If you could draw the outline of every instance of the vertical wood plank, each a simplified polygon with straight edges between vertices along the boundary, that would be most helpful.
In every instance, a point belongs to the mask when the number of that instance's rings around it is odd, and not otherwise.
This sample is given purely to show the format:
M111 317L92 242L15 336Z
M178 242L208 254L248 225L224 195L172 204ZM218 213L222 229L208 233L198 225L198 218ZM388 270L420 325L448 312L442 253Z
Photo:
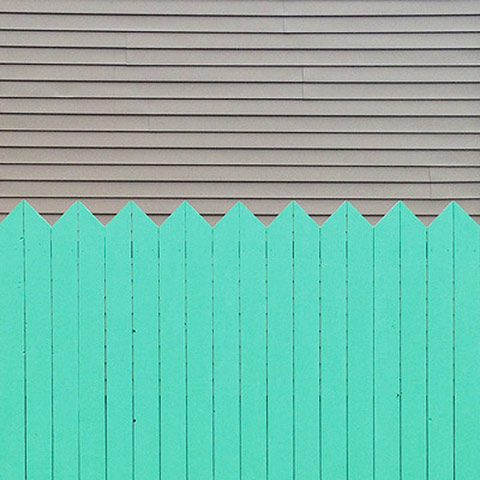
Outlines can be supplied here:
M342 480L347 478L347 401L346 336L346 206L345 203L321 226L321 246L320 250L321 266L320 275L321 283L321 453L322 479L327 480L333 478Z
M373 383L373 228L365 218L351 205L347 203L347 311L348 323L347 327L348 337L347 345L348 363L348 447L348 466L349 478L356 479L373 479L374 451L373 423L374 417Z
M427 310L428 314L427 323L428 347L427 370L427 391L428 411L427 415L428 451L428 479L451 480L454 476L453 460L454 456L453 397L453 299L454 292L453 285L454 278L453 253L453 205L449 205L432 223L428 228L428 299Z
M132 350L132 310L131 249L131 205L127 204L106 226L106 360L107 430L107 476L109 480L124 479L132 476L133 468L133 457Z
M78 269L78 204L73 204L52 227L52 262L53 350L53 471L56 478L77 479L79 475L79 392L78 388L79 372L78 368L79 364L79 336Z
M26 475L29 480L42 480L52 476L52 349L51 286L50 273L51 267L50 244L50 225L31 207L25 202L24 218L25 230L25 306L26 328L26 446L27 470Z
M396 204L380 221L374 228L375 247L374 251L375 273L374 301L375 315L374 331L375 353L375 478L399 478L400 472L400 360L399 356L400 336L400 308L399 304L400 290L400 204Z
M277 216L267 229L267 291L268 313L268 421L268 478L292 479L294 472L293 434L294 425L293 398L293 203L291 203Z
M480 415L478 406L480 405L480 277L480 227L458 205L454 204L454 291L455 379L455 478L464 479L476 478L480 471Z
M214 442L215 447L214 458L215 478L231 478L232 480L240 478L240 434L239 335L239 206L235 205L213 228L213 246L214 330Z
M79 385L79 459L80 478L104 480L105 476L106 441L105 428L105 317L104 303L105 285L105 228L82 204L78 203L78 295L79 309L78 313Z
M187 203L186 208L186 298L187 340L187 416L188 438L188 470L193 477L200 480L210 480L213 476L213 426L212 349L212 227Z
M319 349L320 345L319 302L320 274L319 253L319 242L320 228L305 212L298 204L294 203L293 208L293 260L294 282L293 296L294 308L294 380L295 416L294 420L295 430L295 479L320 479L320 434Z
M0 224L0 382L0 422L1 426L0 435L0 478L11 479L25 479L25 415L24 324L24 297L25 293L24 282L24 202L20 202Z
M160 471L159 416L159 333L158 310L158 227L136 205L132 203L133 281L133 332L134 372L133 376L134 398L134 479L158 479Z
M267 436L266 427L266 290L266 260L265 239L266 233L264 225L244 206L240 204L240 294L241 394L241 470L243 479L251 479L266 480L266 474Z
M400 253L401 265L400 280L401 296L400 300L401 330L401 463L402 478L426 480L426 360L426 228L405 205L401 203L400 208L401 249Z
M185 324L186 307L185 303L185 225L186 205L182 204L173 214L166 219L159 229L160 235L160 339L161 415L160 419L161 431L161 480L182 480L186 478L186 456L187 442L186 419L186 365Z

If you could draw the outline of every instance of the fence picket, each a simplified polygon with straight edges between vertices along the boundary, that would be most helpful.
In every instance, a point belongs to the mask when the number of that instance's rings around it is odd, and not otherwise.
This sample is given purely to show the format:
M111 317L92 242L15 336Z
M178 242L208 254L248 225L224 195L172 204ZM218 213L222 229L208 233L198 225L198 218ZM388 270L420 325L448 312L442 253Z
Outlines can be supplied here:
M160 473L159 442L159 352L158 293L158 228L138 207L132 204L132 256L133 352L134 450L134 478L157 479Z
M160 403L161 480L185 480L187 464L186 460L187 442L186 417L186 367L185 322L186 316L185 293L185 271L186 267L185 230L186 205L182 204L162 225L160 232L160 388L161 396Z
M427 265L428 271L427 336L427 395L428 473L430 479L446 480L454 478L453 457L454 459L453 398L453 294L454 269L453 242L454 229L453 222L453 206L449 205L432 223L428 228L428 252Z
M266 231L264 225L244 206L240 204L240 286L240 300L241 386L241 466L242 478L249 478L261 480L266 480L266 442L267 438L266 423L266 273Z
M79 464L81 478L105 479L106 463L105 400L105 310L104 306L105 294L105 227L81 204L77 204L78 210L78 261L79 341L79 453L80 457Z
M456 478L461 479L475 478L480 470L480 458L478 454L480 447L480 416L478 406L480 402L480 381L479 377L480 357L480 230L478 226L458 205L454 205L454 294L455 302L454 306L455 358L455 470Z
M321 289L320 293L321 311L320 327L321 333L321 371L320 375L321 387L321 467L322 479L327 480L333 478L343 480L347 479L347 401L346 338L346 250L347 243L346 232L346 204L344 203L325 223L321 228L320 269Z
M320 431L319 350L320 346L319 325L319 289L320 285L319 240L319 227L297 203L293 205L293 265L294 279L293 300L294 322L294 388L295 402L294 406L295 464L295 478L307 479L320 479Z
M412 479L426 479L426 381L426 250L425 246L426 234L425 226L402 204L400 208L400 248L401 270L400 274L401 360L401 471L403 478Z
M188 471L199 480L208 480L213 478L213 434L212 341L212 227L191 207L186 204L186 273L186 290L187 364L187 414L188 436Z
M52 476L52 354L51 292L50 271L51 267L50 244L50 226L32 207L25 202L24 206L25 244L25 293L26 357L26 456L27 468L26 477L30 480L43 480Z
M374 262L375 268L374 305L375 311L374 334L375 362L374 380L375 396L375 478L398 478L400 474L400 370L399 366L400 328L400 231L401 206L397 203L374 228Z
M240 479L240 431L239 338L239 207L234 206L215 226L213 230L213 271L214 313L213 317L214 337L214 443L215 447L214 456L215 478Z
M129 203L106 225L106 397L107 401L106 410L107 438L107 476L109 480L125 479L125 476L131 476L133 471L133 441L132 366L132 288L131 221L132 209Z
M78 204L73 204L52 227L52 298L53 314L52 318L53 358L53 471L56 478L79 479L79 399L79 303L78 280Z
M292 479L294 474L293 431L294 426L293 399L293 217L293 204L291 202L267 228L267 298L268 306L267 332L268 358L267 384L268 400L268 443L267 447L268 461L268 478Z
M0 269L0 409L0 478L11 479L18 478L25 479L25 388L24 301L25 290L24 277L24 202L21 202L0 224L0 250L1 254Z
M373 368L374 364L373 353L373 227L351 205L347 203L347 317L348 349L347 353L348 361L347 373L348 377L348 469L350 478L356 479L373 478L374 452L373 422L374 416L373 379Z

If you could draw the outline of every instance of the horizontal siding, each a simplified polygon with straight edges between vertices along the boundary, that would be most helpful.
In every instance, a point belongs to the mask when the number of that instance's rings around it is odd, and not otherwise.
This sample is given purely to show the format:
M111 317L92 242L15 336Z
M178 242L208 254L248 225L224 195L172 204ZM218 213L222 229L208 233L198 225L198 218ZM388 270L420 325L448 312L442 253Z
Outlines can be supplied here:
M452 200L457 200L478 222L480 215L480 6L475 0L449 2L420 0L399 2L391 0L333 1L210 1L84 0L80 3L70 0L3 0L0 4L0 219L24 197L50 221L55 221L75 199L80 199L105 222L132 198L159 223L186 198L213 223L240 199L267 224L290 200L297 200L320 224L347 198L374 223L398 200L403 200L426 224Z

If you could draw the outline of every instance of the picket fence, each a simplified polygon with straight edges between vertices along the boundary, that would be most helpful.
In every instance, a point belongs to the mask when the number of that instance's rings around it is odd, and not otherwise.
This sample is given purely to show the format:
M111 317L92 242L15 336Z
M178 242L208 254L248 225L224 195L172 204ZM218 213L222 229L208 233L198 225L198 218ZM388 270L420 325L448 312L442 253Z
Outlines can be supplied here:
M291 480L394 480L471 480L480 478L480 227L454 202L427 228L400 202L374 228L347 202L320 227L295 203L289 204L268 228L239 203L212 228L191 206L184 202L159 228L132 202L104 227L81 203L76 203L51 227L26 202L20 203L0 225L0 480L157 480Z

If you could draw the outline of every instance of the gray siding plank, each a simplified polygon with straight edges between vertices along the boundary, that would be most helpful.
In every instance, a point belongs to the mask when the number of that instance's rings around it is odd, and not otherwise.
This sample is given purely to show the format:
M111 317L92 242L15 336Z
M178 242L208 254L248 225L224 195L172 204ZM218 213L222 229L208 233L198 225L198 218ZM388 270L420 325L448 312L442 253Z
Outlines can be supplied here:
M465 166L479 166L480 152L476 150L432 149L428 150L410 149L385 149L381 150L372 148L362 150L354 149L313 149L309 150L295 149L278 150L274 148L270 149L199 149L183 148L175 149L153 148L138 149L130 147L96 148L82 146L77 148L59 147L8 147L0 146L0 163L37 164L67 164L76 163L80 165L100 163L106 165L158 165L167 164L190 165L268 165L273 167L277 165L341 165L345 166L364 165L378 166L389 165L401 165L414 167L419 165L460 167Z

